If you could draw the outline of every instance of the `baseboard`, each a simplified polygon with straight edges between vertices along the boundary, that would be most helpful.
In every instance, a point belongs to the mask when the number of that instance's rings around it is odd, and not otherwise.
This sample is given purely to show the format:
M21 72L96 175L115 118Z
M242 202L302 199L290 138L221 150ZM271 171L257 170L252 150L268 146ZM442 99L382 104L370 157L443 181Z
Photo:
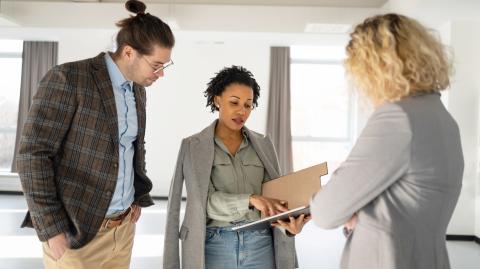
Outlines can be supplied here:
M151 196L153 200L157 200L161 201L168 200L168 197L164 196L158 196L154 195L152 196Z
M168 196L157 196L153 195L152 198L154 200L164 201L168 201ZM182 197L181 201L182 199L182 201L186 201L186 197Z
M478 244L480 245L480 238L476 236L472 235L448 235L447 233L446 238L446 240L449 241L473 241Z

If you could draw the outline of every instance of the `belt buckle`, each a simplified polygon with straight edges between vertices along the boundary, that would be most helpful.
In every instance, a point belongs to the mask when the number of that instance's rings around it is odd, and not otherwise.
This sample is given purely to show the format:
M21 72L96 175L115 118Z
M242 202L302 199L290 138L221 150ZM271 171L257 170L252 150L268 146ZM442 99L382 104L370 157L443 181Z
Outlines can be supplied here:
M249 223L247 221L243 220L234 220L236 221L232 221L229 223L235 226L240 225L245 223Z
M113 228L119 226L123 223L123 219L114 220L112 219L106 219L105 223L103 227L106 228ZM113 222L117 222L113 225L115 226L109 227L109 225Z
M107 218L103 220L106 222L102 225L102 228L109 228L108 225L113 221L119 221L119 222L117 226L121 225L123 222L123 221L130 212L131 211L131 207L130 207L125 210L126 211L116 217L111 218Z
M104 228L113 228L120 225L123 221L124 220L119 219L121 220L117 220L107 219L105 223ZM117 225L113 227L109 227L109 226L112 222L113 221L119 221L118 225Z

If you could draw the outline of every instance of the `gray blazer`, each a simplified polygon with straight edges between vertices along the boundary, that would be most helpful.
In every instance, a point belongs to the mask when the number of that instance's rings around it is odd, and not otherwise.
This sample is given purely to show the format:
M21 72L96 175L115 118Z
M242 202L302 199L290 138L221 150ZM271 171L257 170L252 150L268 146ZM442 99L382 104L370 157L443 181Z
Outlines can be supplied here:
M214 135L216 120L212 124L199 133L184 139L182 142L170 188L165 236L163 263L163 269L176 269L180 268L189 269L205 269L205 257L204 253L206 222L206 212L207 196L214 156ZM262 135L249 130L245 128L252 145L266 169L267 178L272 179L279 177L280 173L276 152L270 139ZM273 232L276 264L277 269L291 269L297 267L294 238L287 237L282 230L275 228ZM185 181L187 196L186 209L182 225L180 227L180 209L182 190ZM181 239L181 262L179 252L179 243Z
M333 174L330 181L314 198L311 204L313 219L318 226L325 228L333 228L344 224L354 213L358 211L358 222L353 232L346 241L340 268L377 269L450 269L445 240L446 229L456 204L461 188L464 164L459 132L456 122L442 104L439 94L435 93L405 98L399 102L385 104L374 112L347 159Z

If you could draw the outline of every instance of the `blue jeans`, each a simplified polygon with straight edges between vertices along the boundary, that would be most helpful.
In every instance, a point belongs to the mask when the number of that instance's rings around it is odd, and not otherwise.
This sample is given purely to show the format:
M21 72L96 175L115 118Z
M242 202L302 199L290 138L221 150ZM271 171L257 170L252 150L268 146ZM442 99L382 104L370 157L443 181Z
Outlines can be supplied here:
M271 229L235 231L231 231L228 227L222 228L214 227L210 227L206 229L205 250L205 255L206 269L275 269L275 263L273 241Z

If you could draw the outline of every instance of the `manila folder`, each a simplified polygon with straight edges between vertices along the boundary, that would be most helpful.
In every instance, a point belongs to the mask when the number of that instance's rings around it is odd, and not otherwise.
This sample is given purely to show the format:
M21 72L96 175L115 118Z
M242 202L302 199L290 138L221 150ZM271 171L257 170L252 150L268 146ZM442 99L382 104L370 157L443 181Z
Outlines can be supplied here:
M321 181L320 177L326 175L328 172L327 163L325 162L275 179L266 182L262 184L262 195L268 197L286 201L288 202L288 208L291 209L303 206L309 205L312 196L320 190L321 186Z

